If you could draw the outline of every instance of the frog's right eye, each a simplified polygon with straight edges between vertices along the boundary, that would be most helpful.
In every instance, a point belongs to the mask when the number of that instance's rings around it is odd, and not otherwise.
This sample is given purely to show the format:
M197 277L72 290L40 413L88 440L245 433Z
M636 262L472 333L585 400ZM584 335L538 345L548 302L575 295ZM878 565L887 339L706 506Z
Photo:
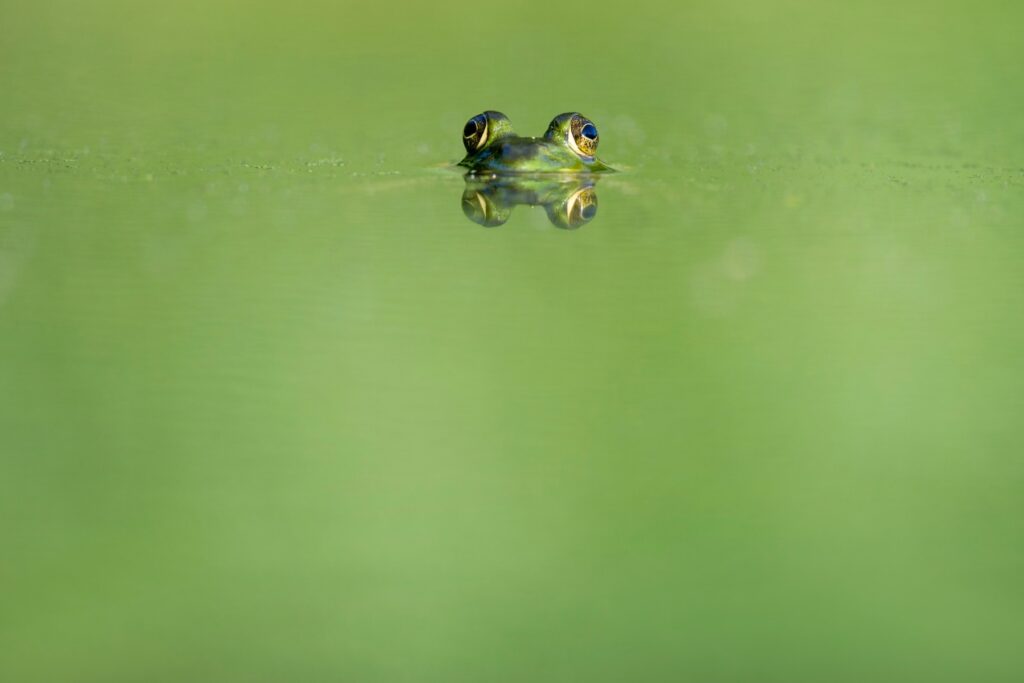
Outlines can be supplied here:
M567 138L569 145L576 151L584 156L591 157L595 155L599 140L599 136L596 126L589 120L577 113L572 115L570 122L570 132Z
M465 126L463 133L463 142L468 153L474 152L480 149L486 143L488 134L488 120L485 114L479 114L468 121Z

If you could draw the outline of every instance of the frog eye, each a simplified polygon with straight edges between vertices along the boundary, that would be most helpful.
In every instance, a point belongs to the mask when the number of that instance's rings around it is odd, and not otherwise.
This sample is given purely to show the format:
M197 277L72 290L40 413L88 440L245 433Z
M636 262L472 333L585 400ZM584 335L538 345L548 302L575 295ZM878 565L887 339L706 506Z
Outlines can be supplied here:
M488 132L488 120L486 114L479 114L468 121L465 126L463 132L463 138L464 146L469 154L480 149L486 143Z
M578 114L574 114L570 121L568 141L571 147L578 153L584 156L591 157L595 155L598 144L599 138L598 130L593 122Z

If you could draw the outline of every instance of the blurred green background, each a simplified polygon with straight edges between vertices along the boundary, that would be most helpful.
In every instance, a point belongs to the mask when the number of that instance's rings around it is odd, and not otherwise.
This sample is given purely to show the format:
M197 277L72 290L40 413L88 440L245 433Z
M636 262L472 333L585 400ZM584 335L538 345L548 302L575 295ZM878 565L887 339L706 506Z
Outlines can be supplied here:
M771 2L409 3L0 1L0 680L21 683L164 681L1020 681L1024 675L1024 319L1024 8L1018 2ZM554 114L579 109L599 125L604 159L626 171L601 181L599 215L578 231L555 230L540 208L519 207L505 226L484 230L461 214L460 131L467 118L488 107L505 111L523 134L540 134Z

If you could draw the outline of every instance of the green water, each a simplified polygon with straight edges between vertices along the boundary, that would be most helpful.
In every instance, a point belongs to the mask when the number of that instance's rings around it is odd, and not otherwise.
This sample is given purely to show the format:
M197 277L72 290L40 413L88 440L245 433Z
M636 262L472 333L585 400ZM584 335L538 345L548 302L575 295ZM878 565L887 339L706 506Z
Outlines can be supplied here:
M423 3L51 2L0 2L0 680L21 683L177 681L685 681L706 682L1019 681L1024 674L1024 393L1024 46L1018 2ZM576 231L557 230L540 207L518 206L502 227L482 228L462 214L463 178L442 166L459 159L464 121L488 107L505 111L523 134L540 134L554 114L578 109L600 126L602 158L625 171L600 181L598 215Z

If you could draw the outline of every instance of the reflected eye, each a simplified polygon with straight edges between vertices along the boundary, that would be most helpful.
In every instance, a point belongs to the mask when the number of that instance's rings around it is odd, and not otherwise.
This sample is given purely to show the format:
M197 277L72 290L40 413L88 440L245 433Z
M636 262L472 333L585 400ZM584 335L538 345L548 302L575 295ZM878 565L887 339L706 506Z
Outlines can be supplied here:
M485 190L478 190L467 187L463 194L461 202L463 211L467 218L485 227L497 227L507 222L512 212L512 206L507 206L496 200L493 194Z
M578 114L574 114L570 122L570 140L576 148L579 153L585 156L594 156L598 145L599 137L598 131L595 125L591 121Z
M463 141L467 152L471 153L481 148L486 142L488 130L487 117L483 114L479 114L468 121L464 127L463 136Z
M549 219L557 227L565 229L576 229L593 219L597 213L597 195L592 185L580 189L569 196L561 203L557 205L553 204L546 206Z

